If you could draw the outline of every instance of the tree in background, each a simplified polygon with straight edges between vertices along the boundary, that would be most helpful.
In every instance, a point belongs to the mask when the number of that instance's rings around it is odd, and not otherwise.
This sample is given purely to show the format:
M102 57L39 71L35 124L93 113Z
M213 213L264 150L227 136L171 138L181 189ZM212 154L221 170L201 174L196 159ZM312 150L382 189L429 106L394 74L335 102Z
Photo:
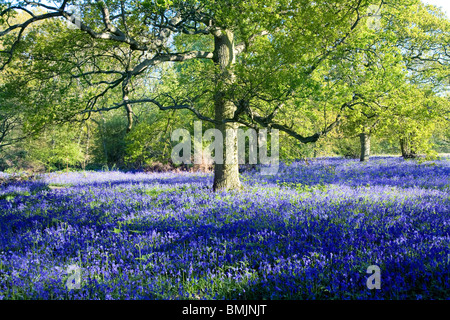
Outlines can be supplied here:
M445 126L445 116L449 111L449 105L445 98L448 91L448 78L450 74L450 68L449 38L450 24L444 13L433 6L419 5L411 13L399 12L399 16L408 16L397 23L392 28L396 35L396 46L401 48L408 74L408 81L409 87L399 93L398 108L397 114L393 115L395 120L392 127L397 138L404 158L414 158L420 153L431 154L431 143L430 139L433 132L440 127ZM399 102L403 100L407 103Z
M445 110L445 104L437 102L440 94L448 88L449 61L445 45L448 41L450 25L441 12L433 7L417 3L409 11L394 7L382 7L382 19L375 36L369 32L361 36L360 41L361 45L356 48L351 58L338 62L336 66L337 74L334 78L343 81L353 88L353 94L359 98L359 104L354 106L345 116L343 131L350 135L360 135L360 161L368 160L370 153L370 137L374 135L396 137L400 143L402 154L405 158L415 157L418 152L430 154L430 138L434 125Z

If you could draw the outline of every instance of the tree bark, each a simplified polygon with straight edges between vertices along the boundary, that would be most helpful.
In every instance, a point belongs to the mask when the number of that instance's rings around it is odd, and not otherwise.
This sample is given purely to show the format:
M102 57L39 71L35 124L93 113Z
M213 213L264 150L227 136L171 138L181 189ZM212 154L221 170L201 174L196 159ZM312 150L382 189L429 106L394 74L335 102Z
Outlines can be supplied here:
M234 81L233 66L235 62L234 34L230 30L225 30L214 35L215 43L214 58L214 63L219 67L219 71L217 75L215 99L215 120L220 121L233 117L236 107L227 96L227 89ZM213 191L224 190L231 190L240 189L241 186L239 176L238 154L237 141L237 123L223 123L216 124L215 128L221 131L224 138L223 163L215 163L214 168L214 178Z
M360 143L361 147L360 154L360 161L363 162L368 161L370 157L370 134L365 132L364 132L360 134Z
M86 166L86 162L88 161L89 157L89 150L91 134L90 133L90 127L87 123L86 125L86 131L87 129L86 136L86 141L85 154L83 164L83 170L85 170Z
M415 158L416 156L416 154L411 145L410 139L407 137L405 137L400 139L400 144L402 156L405 159Z
M129 99L128 93L129 95L128 84L128 80L124 82L123 87L123 100L125 103L125 108L126 110L128 123L126 132L129 133L131 130L133 126L133 113L132 109L131 104L128 103Z
M105 139L106 135L106 121L103 114L101 113L100 112L102 120L100 131L100 132L102 143L105 160L105 162L109 165L108 151Z

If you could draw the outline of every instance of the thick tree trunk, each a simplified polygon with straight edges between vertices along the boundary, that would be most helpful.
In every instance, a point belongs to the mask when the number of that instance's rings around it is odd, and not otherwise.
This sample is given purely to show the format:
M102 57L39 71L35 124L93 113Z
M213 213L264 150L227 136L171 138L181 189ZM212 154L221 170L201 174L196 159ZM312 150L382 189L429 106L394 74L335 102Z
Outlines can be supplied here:
M416 156L416 154L411 145L410 139L406 137L407 138L401 138L400 140L400 144L402 156L404 159L415 158Z
M235 62L234 43L234 37L232 32L227 30L215 35L215 41L214 62L219 67L220 71L217 76L215 100L215 120L220 121L233 117L236 107L230 100L226 93L227 87L234 82L233 66ZM237 123L227 123L225 124L216 124L216 128L222 132L224 139L223 162L214 164L214 180L213 187L214 191L221 190L229 190L240 189L237 137Z
M368 161L370 156L370 134L364 132L360 134L360 143L361 147L360 154L360 160L361 162Z

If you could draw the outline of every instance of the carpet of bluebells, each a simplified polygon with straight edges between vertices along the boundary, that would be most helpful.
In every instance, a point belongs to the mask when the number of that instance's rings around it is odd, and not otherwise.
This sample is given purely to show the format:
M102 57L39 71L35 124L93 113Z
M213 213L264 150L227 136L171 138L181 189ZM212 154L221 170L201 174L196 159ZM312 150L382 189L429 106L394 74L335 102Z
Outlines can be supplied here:
M3 183L0 187L0 299L450 299L450 158L424 163L392 157L378 157L367 163L351 160L328 158L282 164L277 175L261 176L257 169L241 171L242 191L212 193L212 173L151 173L95 172L49 173L36 180ZM367 288L367 267L377 264L381 271L381 289ZM80 267L80 288L74 288L68 266ZM8 174L0 173L6 179Z

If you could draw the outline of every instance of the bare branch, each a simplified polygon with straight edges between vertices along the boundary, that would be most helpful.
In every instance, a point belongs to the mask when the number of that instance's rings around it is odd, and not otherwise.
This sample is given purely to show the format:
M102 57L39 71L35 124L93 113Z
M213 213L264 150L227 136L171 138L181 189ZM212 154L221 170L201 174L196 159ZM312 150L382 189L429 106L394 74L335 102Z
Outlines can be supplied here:
M166 106L156 99L150 98L142 98L144 99L131 100L121 101L123 102L114 104L114 106L105 108L99 108L91 110L86 110L82 113L89 112L99 112L108 111L121 108L127 105L147 103L151 103L158 107L161 111L170 110L181 110L183 109L188 110L195 114L200 120L207 121L216 124L220 124L224 122L230 122L234 120L230 119L227 119L223 121L218 121L203 115L196 109L190 104L185 103L179 104L175 102L173 105Z
M251 36L248 40L248 41L240 43L235 46L235 54L237 55L248 49L248 48L253 42L256 38L263 36L265 36L271 34L267 31L262 31L258 33Z
M209 59L213 59L213 53L209 52L201 51L189 51L191 52L180 53L158 54L150 59L146 59L136 66L131 72L132 75L137 75L141 73L146 70L149 66L153 66L159 64L163 62L177 62L184 61L196 58Z

